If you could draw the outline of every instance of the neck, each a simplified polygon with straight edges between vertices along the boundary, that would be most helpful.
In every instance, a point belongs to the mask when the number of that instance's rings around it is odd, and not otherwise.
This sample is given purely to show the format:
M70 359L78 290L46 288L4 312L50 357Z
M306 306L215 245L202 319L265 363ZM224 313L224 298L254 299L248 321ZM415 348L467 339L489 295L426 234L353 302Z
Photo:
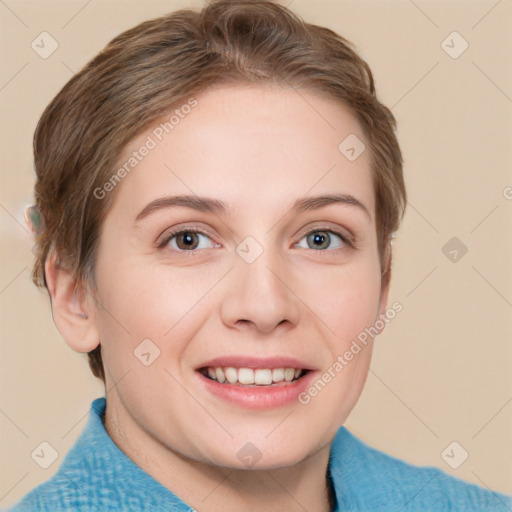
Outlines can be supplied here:
M104 420L104 425L113 442L138 466L190 506L202 512L238 512L245 509L256 510L262 509L262 503L266 512L280 512L284 510L291 512L331 512L334 504L334 494L328 472L328 464L330 443L293 466L269 469L243 470L210 465L190 458L176 450L162 444L134 421L122 413L122 408L116 408L114 403L112 408L107 408Z

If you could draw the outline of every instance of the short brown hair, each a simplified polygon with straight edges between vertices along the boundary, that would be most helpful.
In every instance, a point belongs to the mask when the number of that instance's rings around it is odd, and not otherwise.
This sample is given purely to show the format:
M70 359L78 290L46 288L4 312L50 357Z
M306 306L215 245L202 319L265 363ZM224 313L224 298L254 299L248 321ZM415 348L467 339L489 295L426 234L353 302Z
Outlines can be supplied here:
M71 78L43 112L34 134L35 200L46 222L46 230L37 240L33 279L35 285L47 287L44 265L49 253L55 251L78 282L95 289L95 262L101 225L113 200L114 192L100 201L92 192L109 180L125 145L147 127L192 96L218 84L274 84L310 90L342 102L355 114L369 142L376 207L376 225L383 282L389 279L388 255L390 239L398 228L405 210L406 194L402 169L402 158L395 132L396 122L390 110L378 101L371 70L346 39L327 28L306 23L281 4L263 0L215 0L199 11L185 9L145 22L118 35L80 71ZM90 366L95 376L105 380L100 346L88 354Z

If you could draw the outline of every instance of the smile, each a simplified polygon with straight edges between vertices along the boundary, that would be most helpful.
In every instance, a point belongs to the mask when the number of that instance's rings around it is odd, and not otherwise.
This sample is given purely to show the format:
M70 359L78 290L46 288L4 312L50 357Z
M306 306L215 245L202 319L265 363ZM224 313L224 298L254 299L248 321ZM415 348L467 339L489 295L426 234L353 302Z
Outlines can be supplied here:
M299 379L307 373L307 371L299 368L281 367L283 368L257 368L257 369L242 367L238 368L232 367L209 366L200 370L201 373L210 379L223 384L228 384L244 386L260 386L285 385Z

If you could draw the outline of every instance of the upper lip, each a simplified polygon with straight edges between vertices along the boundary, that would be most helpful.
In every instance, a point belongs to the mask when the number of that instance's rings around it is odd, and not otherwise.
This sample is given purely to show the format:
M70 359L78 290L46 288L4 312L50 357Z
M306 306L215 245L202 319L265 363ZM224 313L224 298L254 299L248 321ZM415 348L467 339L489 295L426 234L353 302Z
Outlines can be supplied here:
M311 366L307 363L296 358L292 358L287 356L279 356L259 358L259 357L239 355L233 356L222 356L211 359L199 365L196 369L199 369L211 367L227 367L261 369L287 368L291 368L307 370L312 370Z

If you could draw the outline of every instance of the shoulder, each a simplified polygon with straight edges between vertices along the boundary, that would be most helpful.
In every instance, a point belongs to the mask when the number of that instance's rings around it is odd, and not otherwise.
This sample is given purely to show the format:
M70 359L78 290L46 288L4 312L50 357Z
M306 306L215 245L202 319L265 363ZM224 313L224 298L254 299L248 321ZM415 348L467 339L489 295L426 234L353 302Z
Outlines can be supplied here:
M73 487L71 480L64 480L58 473L53 477L36 487L26 495L16 504L5 512L48 512L52 511L59 512L67 510L80 510L86 512L94 510L85 496L81 498L75 487Z
M505 512L512 512L512 496L492 491L452 476L435 467L427 466L416 466L375 449L365 443L348 431L345 427L341 427L334 440L331 449L330 469L337 496L349 511L372 510L383 512L400 510L404 512L468 512L472 511Z
M101 431L102 422L101 417L105 407L105 399L96 399L91 405L88 423L75 443L65 457L56 473L50 478L33 489L7 512L43 512L71 510L80 510L86 512L98 509L94 497L94 493L112 479L115 469L115 460L114 467L108 467L108 460L101 455L109 451L105 438Z
M103 425L102 418L106 404L105 398L101 398L94 401L91 406L88 424L64 459L56 474L32 490L6 512L60 512L74 510L82 512L115 511L146 512L158 510L188 511L190 508L172 493L140 468L119 449L110 438Z

